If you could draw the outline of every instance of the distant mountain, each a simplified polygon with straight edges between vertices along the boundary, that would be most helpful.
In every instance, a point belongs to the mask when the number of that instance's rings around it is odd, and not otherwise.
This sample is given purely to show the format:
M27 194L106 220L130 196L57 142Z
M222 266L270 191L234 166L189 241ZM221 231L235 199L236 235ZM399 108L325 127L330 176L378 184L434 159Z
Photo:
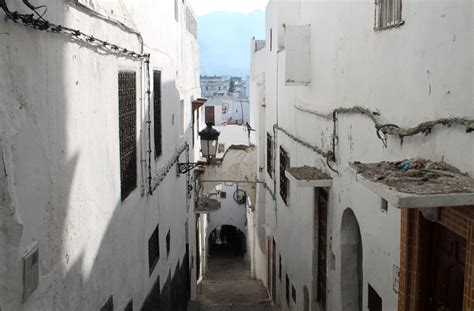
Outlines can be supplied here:
M198 39L200 47L200 58L201 74L206 75L228 75L245 77L250 71L250 39L255 36L257 40L265 38L265 13L262 11L255 11L249 14L233 12L216 12L205 15L198 18Z

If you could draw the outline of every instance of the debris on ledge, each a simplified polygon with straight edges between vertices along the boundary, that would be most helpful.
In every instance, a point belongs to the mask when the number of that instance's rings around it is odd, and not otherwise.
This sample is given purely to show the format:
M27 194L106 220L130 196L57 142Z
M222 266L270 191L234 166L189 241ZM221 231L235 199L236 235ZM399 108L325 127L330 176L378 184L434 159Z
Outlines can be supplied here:
M315 167L305 166L300 167L293 167L287 168L285 173L287 178L289 178L291 182L295 182L298 187L330 187L332 184L332 178L327 174Z
M196 205L195 212L198 213L203 214L210 213L218 211L221 207L221 203L217 200L205 197L199 197Z
M396 162L365 163L355 162L350 165L355 169L356 173L373 182L381 183L402 193L425 195L459 193L474 193L474 179L462 173L457 169L445 163L439 162L434 162L423 159L417 159L413 160L407 160Z

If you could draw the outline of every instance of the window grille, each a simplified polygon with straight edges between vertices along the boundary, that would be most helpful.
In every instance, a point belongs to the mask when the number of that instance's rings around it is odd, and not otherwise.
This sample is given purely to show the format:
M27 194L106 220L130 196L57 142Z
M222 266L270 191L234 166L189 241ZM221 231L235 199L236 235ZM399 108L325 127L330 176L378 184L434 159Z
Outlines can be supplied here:
M380 30L393 27L399 26L403 24L402 18L401 14L402 6L401 0L376 0L375 19L375 23L374 27L376 30Z
M154 95L153 99L154 119L154 134L155 156L156 160L162 153L162 129L161 118L162 114L161 91L161 71L153 71L153 85Z
M267 134L267 147L266 145L267 151L267 171L269 175L269 176L273 178L273 150L272 145L273 145L272 141L272 137L268 132Z
M136 123L136 72L119 72L119 127L120 149L120 165L121 187L121 200L124 201L128 196L137 186L137 172Z
M289 180L288 179L285 174L286 169L289 167L289 163L290 161L288 153L280 146L280 195L286 205L288 205Z
M157 225L155 229L151 235L148 241L148 251L149 271L149 275L151 275L159 260L160 255L159 244L159 226Z

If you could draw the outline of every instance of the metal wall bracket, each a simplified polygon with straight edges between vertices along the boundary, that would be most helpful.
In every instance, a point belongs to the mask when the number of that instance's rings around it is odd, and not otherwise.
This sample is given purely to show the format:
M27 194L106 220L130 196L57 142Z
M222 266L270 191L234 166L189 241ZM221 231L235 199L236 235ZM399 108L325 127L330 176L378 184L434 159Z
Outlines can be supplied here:
M193 163L189 162L183 163L179 162L181 163L178 163L177 168L178 172L176 173L179 175L184 174L190 171L195 168L198 164L199 163Z

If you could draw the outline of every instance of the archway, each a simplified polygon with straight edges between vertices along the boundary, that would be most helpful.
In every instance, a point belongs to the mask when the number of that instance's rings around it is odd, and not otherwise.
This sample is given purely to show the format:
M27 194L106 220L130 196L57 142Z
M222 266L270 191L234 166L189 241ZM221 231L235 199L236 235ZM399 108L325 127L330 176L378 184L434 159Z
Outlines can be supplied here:
M349 208L344 211L342 218L341 231L341 293L342 311L357 311L362 310L363 280L363 272L362 267L363 257L361 236L358 222L352 210Z
M212 258L220 257L227 258L243 258L246 252L246 236L241 230L234 226L230 225L222 225L214 229L209 235L208 241L209 253L209 257Z

